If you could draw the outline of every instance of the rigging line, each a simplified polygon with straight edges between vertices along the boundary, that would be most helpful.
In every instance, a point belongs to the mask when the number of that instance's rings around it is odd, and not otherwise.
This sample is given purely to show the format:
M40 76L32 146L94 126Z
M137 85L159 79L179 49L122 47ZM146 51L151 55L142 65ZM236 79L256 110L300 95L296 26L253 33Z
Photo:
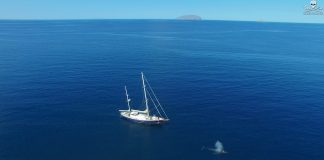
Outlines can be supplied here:
M144 75L144 79L147 83L149 87L149 88L151 91L153 95L156 100L162 111L166 117L168 119L169 119L161 104L160 103L153 90L145 76Z
M151 100L157 111L160 117L161 116L162 117L161 113L160 113L158 108L157 107L157 106L154 101L150 94L151 93L147 91L148 94Z
M156 100L156 101L158 104L158 105L161 109L167 119L169 119L163 108L158 99L154 92L147 79L145 77L145 80L147 83L153 95Z

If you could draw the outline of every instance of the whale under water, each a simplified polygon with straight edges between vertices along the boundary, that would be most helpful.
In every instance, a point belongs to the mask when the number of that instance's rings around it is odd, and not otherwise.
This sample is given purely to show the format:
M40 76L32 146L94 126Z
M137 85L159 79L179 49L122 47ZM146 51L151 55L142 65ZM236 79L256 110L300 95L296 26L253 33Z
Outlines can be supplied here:
M223 145L218 139L215 144L214 148L211 148L203 146L202 149L203 151L205 149L210 151L214 153L215 154L223 154L227 153L224 149Z

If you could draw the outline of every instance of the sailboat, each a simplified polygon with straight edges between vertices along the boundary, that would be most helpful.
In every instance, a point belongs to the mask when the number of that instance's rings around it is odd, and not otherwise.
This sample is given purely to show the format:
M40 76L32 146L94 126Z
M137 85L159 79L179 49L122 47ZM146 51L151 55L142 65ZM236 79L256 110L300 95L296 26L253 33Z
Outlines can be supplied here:
M128 110L119 110L121 117L135 122L147 124L161 124L169 121L169 119L151 87L144 75L142 71L141 73L142 83L144 96L145 110L138 110L132 109L132 108L130 104L131 99L129 97L126 86L125 87L125 91L127 104L128 106ZM149 101L151 105L153 105L156 110L157 115L153 114L152 110L152 106L150 109L149 103Z

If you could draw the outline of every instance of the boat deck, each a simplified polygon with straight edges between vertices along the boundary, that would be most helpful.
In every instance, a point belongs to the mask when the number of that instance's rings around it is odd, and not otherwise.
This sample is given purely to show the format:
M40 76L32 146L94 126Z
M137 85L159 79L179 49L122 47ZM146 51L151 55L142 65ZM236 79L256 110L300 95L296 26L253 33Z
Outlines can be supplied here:
M165 122L169 120L167 119L153 115L154 116L150 116L145 113L142 112L144 111L137 111L131 110L133 111L125 110L120 110L120 115L125 118L131 120L141 123L142 123L159 124Z

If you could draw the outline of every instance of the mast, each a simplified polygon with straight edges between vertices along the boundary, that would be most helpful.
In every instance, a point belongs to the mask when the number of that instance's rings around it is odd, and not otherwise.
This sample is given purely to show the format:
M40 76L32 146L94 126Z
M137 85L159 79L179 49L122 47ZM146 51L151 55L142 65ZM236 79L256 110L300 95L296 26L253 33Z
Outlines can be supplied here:
M126 86L125 87L125 91L127 100L128 108L129 112L131 110L130 103L129 95L128 94Z
M146 88L144 79L144 75L143 72L141 72L142 78L143 89L144 93L145 103L146 108L145 111L147 114L148 116L149 114L148 101L146 93Z

